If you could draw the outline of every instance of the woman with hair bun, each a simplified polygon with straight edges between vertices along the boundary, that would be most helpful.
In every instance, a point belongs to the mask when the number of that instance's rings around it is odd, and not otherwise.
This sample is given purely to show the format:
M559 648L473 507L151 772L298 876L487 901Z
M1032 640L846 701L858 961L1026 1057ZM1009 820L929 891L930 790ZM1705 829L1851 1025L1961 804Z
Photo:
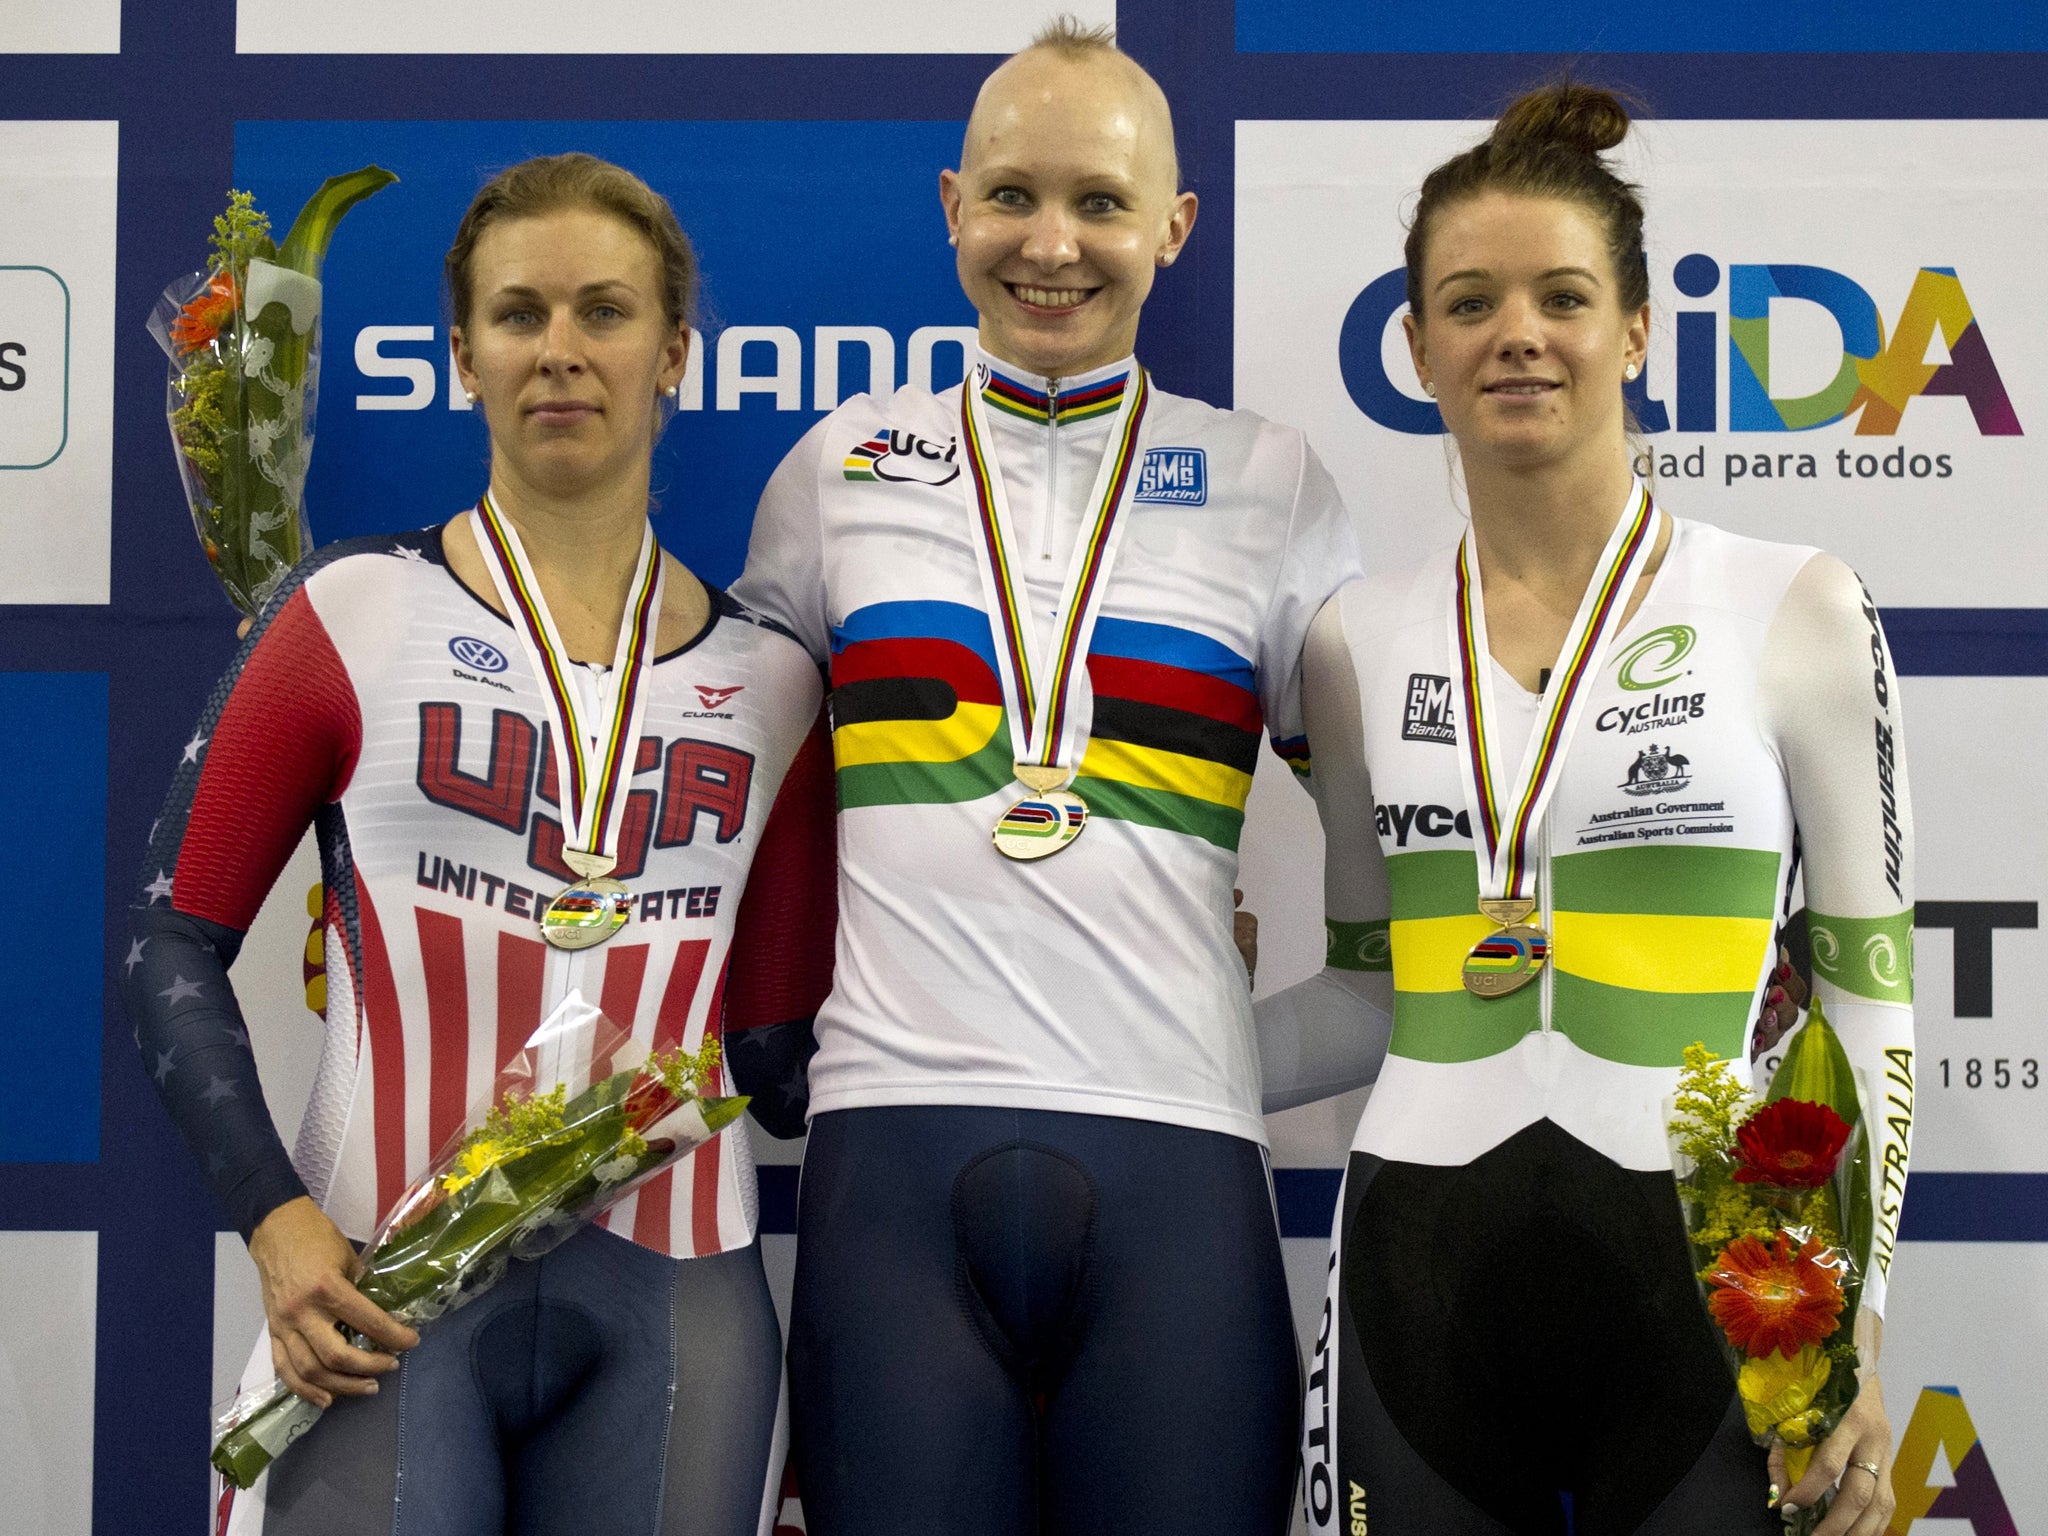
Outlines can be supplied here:
M802 1129L785 1097L798 1058L776 1061L829 988L834 843L816 669L797 641L662 552L649 520L651 454L685 372L697 264L671 207L634 174L582 153L515 164L478 192L447 256L455 365L490 439L488 483L478 503L435 527L333 544L298 567L253 628L200 720L153 836L124 976L126 999L159 1094L256 1261L268 1324L243 1385L284 1384L329 1411L244 1494L223 1491L220 1536L492 1536L507 1531L609 1536L755 1536L779 1503L781 1337L758 1250L753 1166L744 1134L719 1135L541 1258L514 1264L497 1286L416 1336L350 1284L356 1248L545 1017L578 995L650 1050L724 1040L727 1077L778 1135ZM327 1040L296 1150L288 1156L270 1118L228 971L262 901L310 823L323 856ZM569 933L543 916L566 887L601 905L608 926Z
M1349 1158L1306 1417L1307 1498L1314 1529L1420 1536L1576 1531L1579 1536L1721 1536L1773 1530L1778 1508L1807 1507L1840 1481L1822 1536L1876 1536L1891 1518L1891 1442L1877 1376L1879 1326L1906 1162L1910 1112L1874 1117L1879 1231L1858 1328L1863 1391L1795 1487L1752 1441L1694 1282L1662 1125L1686 1045L1749 1060L1780 997L1771 940L1801 861L1811 920L1910 952L1912 845L1895 675L1874 606L1847 565L1813 548L1755 541L1662 511L1632 472L1624 387L1643 367L1650 322L1640 200L1601 158L1626 137L1629 116L1612 94L1568 83L1517 100L1483 143L1437 167L1424 182L1406 247L1412 362L1458 446L1471 512L1464 539L1416 569L1346 586L1312 626L1304 662L1304 709L1327 848L1328 967L1259 1009L1268 1111L1377 1079ZM1839 965L1817 983L1851 1057L1881 1097L1888 1060L1911 1061L1910 977ZM1548 960L1504 976L1489 958L1518 948Z

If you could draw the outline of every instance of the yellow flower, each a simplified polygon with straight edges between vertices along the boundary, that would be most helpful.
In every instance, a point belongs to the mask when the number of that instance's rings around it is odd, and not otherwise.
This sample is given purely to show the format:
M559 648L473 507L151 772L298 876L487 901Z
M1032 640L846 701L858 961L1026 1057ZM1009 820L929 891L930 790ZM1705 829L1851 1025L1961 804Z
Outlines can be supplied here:
M1817 1447L1810 1445L1787 1446L1784 1452L1784 1466L1788 1481L1787 1488L1794 1486L1803 1479Z
M1746 1360L1738 1375L1738 1391L1752 1435L1775 1432L1790 1445L1804 1444L1820 1414L1810 1406L1831 1375L1832 1363L1818 1347L1810 1346L1790 1357L1777 1353Z
M484 1138L475 1141L461 1150L454 1169L442 1178L442 1187L449 1193L457 1192L505 1160L507 1156L507 1148L499 1140Z

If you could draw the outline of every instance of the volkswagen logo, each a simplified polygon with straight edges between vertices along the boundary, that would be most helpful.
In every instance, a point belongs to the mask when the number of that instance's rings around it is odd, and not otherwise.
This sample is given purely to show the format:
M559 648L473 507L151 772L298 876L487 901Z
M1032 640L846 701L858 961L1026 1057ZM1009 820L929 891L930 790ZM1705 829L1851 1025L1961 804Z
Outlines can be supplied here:
M497 673L505 671L509 664L505 655L487 642L468 636L459 636L449 641L449 650L456 660L466 666L481 672Z

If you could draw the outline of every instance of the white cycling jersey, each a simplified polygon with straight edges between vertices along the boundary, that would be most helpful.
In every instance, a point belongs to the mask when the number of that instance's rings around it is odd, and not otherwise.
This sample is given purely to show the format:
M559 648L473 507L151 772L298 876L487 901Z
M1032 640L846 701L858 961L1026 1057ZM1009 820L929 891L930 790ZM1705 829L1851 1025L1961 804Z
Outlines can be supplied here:
M1742 1062L1775 958L1774 931L1801 857L1817 989L1869 1091L1879 1222L1868 1299L1880 1311L1903 1191L1912 1116L1912 845L1897 684L1874 604L1845 565L1812 549L1757 541L1680 518L1646 598L1612 645L1537 840L1541 918L1555 945L1539 984L1490 1000L1463 990L1463 957L1494 925L1477 911L1477 871L1459 766L1458 659L1452 647L1453 560L1449 552L1412 571L1346 587L1315 624L1304 665L1305 703L1327 848L1328 968L1260 1005L1272 1108L1378 1076L1353 1149L1416 1164L1463 1165L1545 1118L1628 1169L1667 1168L1663 1107L1689 1043ZM1495 664L1497 776L1511 775L1540 703Z
M763 496L739 596L792 629L830 666L840 822L841 916L834 992L817 1019L820 1050L810 1069L812 1111L894 1104L998 1105L1133 1116L1264 1140L1248 994L1230 931L1237 844L1261 733L1301 767L1298 668L1307 626L1330 593L1358 571L1354 537L1332 482L1297 431L1153 389L1138 446L1137 483L1084 670L1093 730L1074 785L1091 809L1086 834L1052 859L1020 867L993 851L991 829L1019 791L963 471L960 388L855 397L814 428L781 464ZM1134 360L1054 382L979 354L971 361L1007 494L1026 592L1041 630L1052 615Z

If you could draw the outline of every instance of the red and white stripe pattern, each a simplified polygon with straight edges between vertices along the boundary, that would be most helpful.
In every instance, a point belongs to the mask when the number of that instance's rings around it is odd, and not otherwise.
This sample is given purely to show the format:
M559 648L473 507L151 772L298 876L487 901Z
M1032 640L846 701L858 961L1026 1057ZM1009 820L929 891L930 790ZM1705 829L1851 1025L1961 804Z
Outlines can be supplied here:
M699 641L647 667L644 733L633 753L619 875L635 896L633 920L608 945L571 953L544 944L537 919L545 901L574 877L559 862L560 789L541 739L548 710L508 624L477 601L440 562L438 540L412 538L399 547L339 558L315 571L259 636L204 737L198 780L176 847L173 900L179 910L244 931L307 824L320 811L327 867L328 1042L294 1159L310 1190L347 1234L360 1240L488 1093L496 1073L553 1007L578 992L645 1046L697 1048L707 1036L769 1022L761 1006L814 1011L829 981L832 853L828 774L814 733L822 682L801 647L716 597L722 615ZM745 1133L721 1136L609 1213L606 1225L657 1251L686 1256L725 1251L751 1240L757 1205ZM798 903L826 915L827 926L791 921L766 885L825 890ZM727 973L746 972L744 1007L727 1010ZM800 815L779 802L784 786L821 806ZM763 986L761 974L808 977L797 998L789 985ZM765 889L748 890L758 852Z

